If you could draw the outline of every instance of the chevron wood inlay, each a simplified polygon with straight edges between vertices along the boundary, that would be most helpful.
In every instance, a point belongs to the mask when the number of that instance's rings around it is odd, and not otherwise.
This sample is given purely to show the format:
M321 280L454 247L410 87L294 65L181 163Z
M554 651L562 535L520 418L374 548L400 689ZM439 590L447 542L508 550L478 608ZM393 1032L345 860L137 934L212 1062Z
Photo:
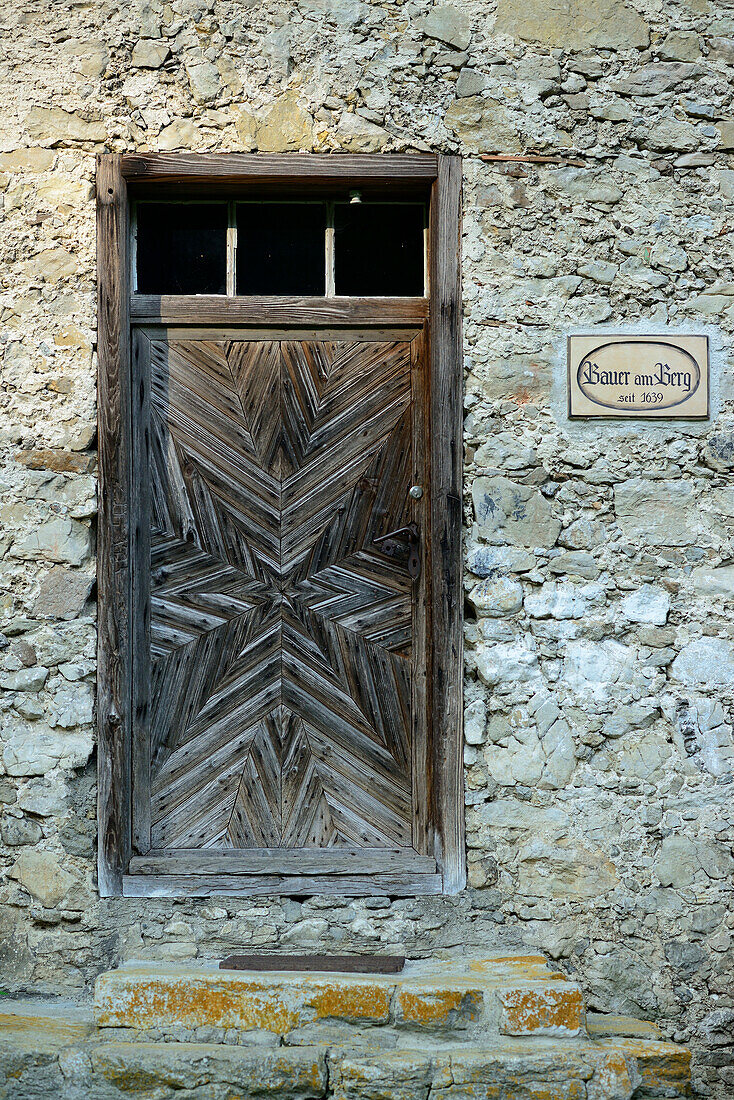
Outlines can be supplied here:
M413 338L364 338L346 333L342 339L152 338L149 347L148 491L150 524L148 702L144 708L150 751L150 837L155 850L411 848L421 783L414 777L417 683L413 663L419 586L407 573L407 546L400 541L375 541L415 519L408 490L416 476Z

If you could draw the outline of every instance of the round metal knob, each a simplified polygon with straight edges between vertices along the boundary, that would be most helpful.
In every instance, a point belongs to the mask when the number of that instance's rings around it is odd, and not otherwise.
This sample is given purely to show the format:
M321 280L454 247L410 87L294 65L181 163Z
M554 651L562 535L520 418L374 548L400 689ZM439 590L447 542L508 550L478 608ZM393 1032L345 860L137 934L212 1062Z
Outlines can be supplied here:
M415 500L419 500L423 497L424 493L422 486L418 485L414 485L409 488L408 495Z

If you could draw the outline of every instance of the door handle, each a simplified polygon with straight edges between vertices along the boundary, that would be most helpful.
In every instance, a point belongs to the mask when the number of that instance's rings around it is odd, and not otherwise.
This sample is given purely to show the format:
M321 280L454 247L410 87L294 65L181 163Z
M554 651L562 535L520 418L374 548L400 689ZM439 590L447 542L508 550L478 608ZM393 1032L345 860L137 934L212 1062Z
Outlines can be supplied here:
M409 575L414 580L420 575L421 565L419 550L420 531L417 524L411 523L406 526L374 539L373 543L377 544L388 541L404 541L408 543L409 553L407 566Z

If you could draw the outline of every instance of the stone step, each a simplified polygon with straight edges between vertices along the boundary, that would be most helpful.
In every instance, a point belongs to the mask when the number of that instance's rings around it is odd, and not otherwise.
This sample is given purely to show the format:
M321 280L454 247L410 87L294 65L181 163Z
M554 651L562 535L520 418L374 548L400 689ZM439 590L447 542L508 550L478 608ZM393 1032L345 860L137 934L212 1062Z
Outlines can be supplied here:
M659 1040L663 1038L660 1028L652 1022L622 1015L587 1012L586 1017L586 1023L589 1036L593 1038L616 1037L624 1037Z
M4 1003L0 1023L0 1097L24 1100L240 1100L425 1100L429 1094L445 1100L644 1100L683 1100L690 1095L690 1057L685 1049L669 1043L637 1038L514 1038L497 1036L481 1043L467 1040L438 1044L427 1035L401 1036L395 1032L361 1030L361 1044L287 1046L271 1035L271 1046L147 1041L112 1042L81 1012L67 1020L63 1008ZM379 1038L410 1043L402 1047L382 1045Z
M305 973L224 971L212 964L126 964L99 976L95 989L95 1018L99 1027L155 1033L155 1037L188 1038L201 1029L215 1029L218 1042L231 1031L235 1041L252 1033L271 1034L288 1043L315 1041L324 1029L368 1027L434 1035L445 1040L495 1035L511 1037L577 1037L586 1034L583 1001L579 986L549 968L544 957L531 955L408 962L400 975L309 974Z

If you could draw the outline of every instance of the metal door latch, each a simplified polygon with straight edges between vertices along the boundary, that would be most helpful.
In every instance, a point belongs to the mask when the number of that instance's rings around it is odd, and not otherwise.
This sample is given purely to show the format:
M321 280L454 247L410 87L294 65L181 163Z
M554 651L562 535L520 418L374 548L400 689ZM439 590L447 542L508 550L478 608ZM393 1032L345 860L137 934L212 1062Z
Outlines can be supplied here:
M419 539L420 535L418 525L413 522L406 526L374 539L375 544L390 541L404 541L408 543L409 553L407 565L409 576L413 579L420 577L421 565L419 550Z

